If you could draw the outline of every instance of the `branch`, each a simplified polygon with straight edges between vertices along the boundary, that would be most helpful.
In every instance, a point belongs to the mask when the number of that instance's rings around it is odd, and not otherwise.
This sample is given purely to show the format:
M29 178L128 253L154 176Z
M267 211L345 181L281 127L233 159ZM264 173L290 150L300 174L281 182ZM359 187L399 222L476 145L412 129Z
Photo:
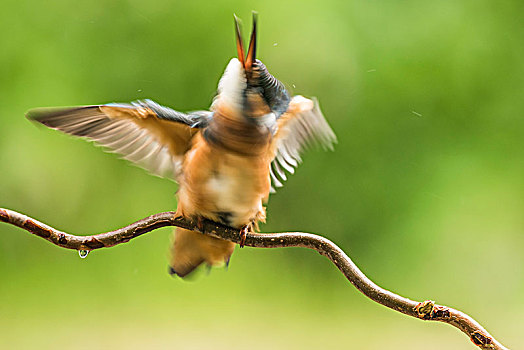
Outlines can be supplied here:
M468 315L452 308L436 304L431 299L419 303L400 296L380 287L367 278L346 254L336 245L326 238L308 233L291 232L265 234L248 233L245 242L245 246L267 248L292 247L302 247L315 250L330 259L353 285L365 295L372 300L394 310L413 317L424 320L437 321L450 324L465 333L475 345L482 349L507 349L494 338L478 323ZM175 226L199 232L236 243L240 243L239 230L206 220L200 225L193 221L182 217L175 217L175 212L166 212L152 215L127 226L110 232L87 236L76 236L62 232L17 212L0 208L0 221L12 224L63 248L88 251L116 245L127 242L136 237L161 227L170 226Z

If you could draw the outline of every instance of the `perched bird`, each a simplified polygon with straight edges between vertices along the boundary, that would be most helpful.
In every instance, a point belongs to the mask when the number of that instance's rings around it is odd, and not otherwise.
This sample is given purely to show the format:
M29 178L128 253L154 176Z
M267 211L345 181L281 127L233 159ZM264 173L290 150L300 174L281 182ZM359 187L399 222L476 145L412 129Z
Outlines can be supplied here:
M254 13L252 32L248 49L245 53L238 20L235 16L236 41L238 58L231 59L218 85L218 93L212 103L209 111L182 113L160 105L150 100L141 100L130 104L120 103L74 107L33 109L27 113L27 117L54 129L92 140L157 175L174 179L179 184L177 214L195 220L209 219L238 229L244 240L246 232L256 229L258 222L265 222L265 207L269 194L286 180L286 172L293 173L300 160L300 152L314 143L330 148L337 138L323 116L316 101L300 96L291 97L283 84L268 72L264 64L256 58L257 34L257 19ZM184 277L203 263L212 266L227 264L234 249L234 243L210 237L197 232L176 228L169 273Z

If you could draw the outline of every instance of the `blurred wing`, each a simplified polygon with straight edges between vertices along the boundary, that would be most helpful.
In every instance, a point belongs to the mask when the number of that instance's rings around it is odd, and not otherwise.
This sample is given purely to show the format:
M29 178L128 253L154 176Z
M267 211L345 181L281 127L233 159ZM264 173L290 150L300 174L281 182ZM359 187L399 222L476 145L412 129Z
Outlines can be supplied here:
M188 114L181 113L157 104L149 99L128 104L114 104L59 108L41 108L30 110L26 116L51 128L59 130L75 136L84 137L110 149L116 153L122 154L124 159L129 160L156 175L175 179L181 171L181 163L185 152L189 149L191 140L200 127L205 127L212 112L205 111Z
M294 173L295 168L301 161L300 153L312 146L319 145L325 148L333 149L333 144L336 143L336 136L322 114L317 101L308 99L301 96L294 96L291 100L287 110L277 121L278 129L274 137L274 151L275 157L271 165L270 173L272 184L272 193L276 187L283 187L283 181L287 180L285 172Z

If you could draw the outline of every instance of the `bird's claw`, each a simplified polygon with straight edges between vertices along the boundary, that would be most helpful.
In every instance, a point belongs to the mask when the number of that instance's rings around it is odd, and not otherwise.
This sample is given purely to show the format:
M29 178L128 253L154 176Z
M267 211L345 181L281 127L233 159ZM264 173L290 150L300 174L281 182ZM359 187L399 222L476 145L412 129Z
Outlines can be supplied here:
M201 216L199 216L198 215L196 224L199 231L199 232L204 233L204 218Z
M245 245L246 238L250 228L250 225L245 225L245 226L241 228L240 233L240 244L239 242L240 248L243 248Z

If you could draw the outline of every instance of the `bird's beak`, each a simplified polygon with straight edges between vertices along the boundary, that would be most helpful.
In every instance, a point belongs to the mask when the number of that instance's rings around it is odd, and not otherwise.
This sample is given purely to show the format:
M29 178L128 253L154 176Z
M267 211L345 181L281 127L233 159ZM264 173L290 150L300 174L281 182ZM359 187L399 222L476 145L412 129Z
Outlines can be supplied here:
M236 38L237 50L238 58L244 68L245 66L245 58L244 60L245 55L243 46L243 42L240 30L240 25L238 17L234 14L236 33Z
M256 59L256 53L257 27L256 29L257 21L257 13L253 11L253 27L250 40L247 56L245 54L242 37L240 32L240 28L239 19L235 16L236 33L236 37L238 58L247 73L251 72L253 65Z
M256 59L256 54L257 26L256 28L257 22L257 13L253 11L253 27L248 51L246 59L245 66L246 71L251 72L251 69Z

